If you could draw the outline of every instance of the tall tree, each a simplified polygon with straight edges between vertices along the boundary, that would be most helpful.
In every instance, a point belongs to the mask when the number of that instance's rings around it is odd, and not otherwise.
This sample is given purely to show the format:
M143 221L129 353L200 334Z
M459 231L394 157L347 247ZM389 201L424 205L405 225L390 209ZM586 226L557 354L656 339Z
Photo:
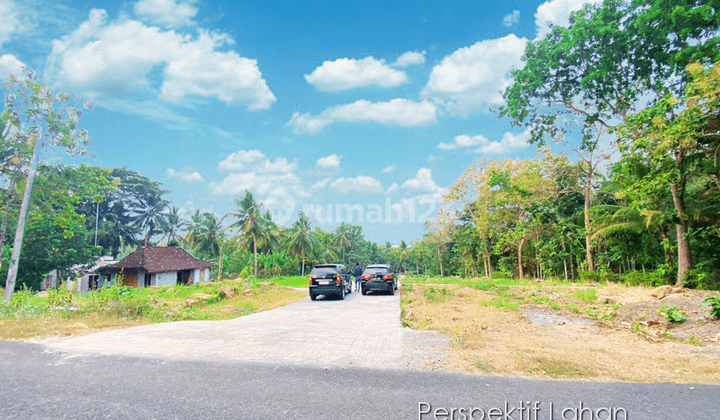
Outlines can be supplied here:
M317 241L311 229L309 217L302 211L300 211L298 219L293 225L291 229L287 244L291 254L295 255L301 258L301 275L305 275L305 262L312 254L317 245Z
M8 92L5 99L5 111L12 116L5 121L11 125L7 130L7 135L14 139L13 144L28 143L34 152L26 167L28 175L18 220L5 290L5 300L9 301L14 291L25 228L25 223L38 162L42 154L57 151L62 151L72 156L81 156L87 154L85 147L89 144L88 134L84 129L80 129L78 122L82 114L81 108L86 108L90 106L80 101L72 102L70 95L62 93L54 94L49 86L36 82L35 74L27 70L26 79L21 81L10 75L6 84Z
M720 178L718 164L720 145L720 61L707 70L700 62L688 66L689 83L685 87L683 95L678 97L669 92L654 105L631 117L622 131L624 138L629 140L622 149L627 154L633 154L645 162L649 171L630 188L649 189L663 189L668 184L674 208L673 220L675 225L678 251L678 272L676 284L682 285L687 273L693 266L690 229L694 222L703 218L710 219L717 229L720 194ZM714 180L705 184L707 189L700 195L696 194L691 202L687 200L691 181L698 181L703 177Z
M240 199L234 199L236 209L230 214L238 220L230 226L237 228L241 238L242 243L252 248L254 259L254 275L257 276L258 272L258 259L257 257L259 240L266 236L270 221L261 213L262 205L254 200L253 194L246 189L244 196Z
M708 64L718 59L720 16L720 2L702 0L606 0L601 5L589 6L572 14L570 28L557 26L543 39L528 43L524 56L525 66L513 72L514 83L503 92L507 105L499 108L500 115L510 117L515 125L526 125L531 131L531 142L542 143L547 136L557 141L578 128L581 134L578 150L583 150L589 158L588 185L592 183L593 168L592 159L598 146L597 140L602 132L612 133L647 102L656 103L668 92L678 95L683 89L686 65L695 59ZM588 264L592 264L588 214L586 209L586 242ZM678 254L690 255L690 246L683 240L678 245ZM679 268L678 273L680 284L687 267ZM635 133L631 133L634 142L643 140ZM679 224L679 231L685 229Z

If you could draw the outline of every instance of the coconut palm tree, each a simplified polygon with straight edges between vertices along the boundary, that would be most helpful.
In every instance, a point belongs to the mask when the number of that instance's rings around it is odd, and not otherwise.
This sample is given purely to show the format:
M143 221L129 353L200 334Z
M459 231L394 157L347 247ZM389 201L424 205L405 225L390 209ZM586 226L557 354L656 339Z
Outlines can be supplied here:
M167 216L165 212L168 206L168 202L157 195L147 195L141 202L139 208L135 209L135 223L141 230L145 232L144 241L144 246L148 246L149 238L157 234L163 232L167 229Z
M314 261L324 263L337 262L338 258L337 250L334 244L334 238L332 234L325 231L318 227L313 231L313 235L316 241L316 247L313 252L315 256Z
M302 211L300 211L298 220L294 223L287 241L287 245L290 253L301 258L302 265L301 270L301 275L305 275L305 262L308 257L311 256L318 243L317 239L311 230L309 217Z
M165 235L167 239L168 243L174 240L181 240L182 238L179 232L183 225L183 222L179 215L179 210L177 207L173 207L167 212L166 216L167 224L164 231Z
M231 215L238 220L229 227L237 228L240 236L241 245L242 244L253 249L254 261L254 275L257 276L258 268L257 249L258 251L259 241L266 240L268 244L274 235L269 233L273 221L262 215L261 211L262 207L261 204L256 202L251 192L246 189L245 196L241 199L235 199L234 202L237 207Z

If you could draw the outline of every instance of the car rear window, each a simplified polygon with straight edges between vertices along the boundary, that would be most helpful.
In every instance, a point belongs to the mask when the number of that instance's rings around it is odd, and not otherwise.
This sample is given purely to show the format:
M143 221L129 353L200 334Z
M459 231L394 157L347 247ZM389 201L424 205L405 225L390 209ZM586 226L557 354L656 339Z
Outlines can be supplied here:
M363 274L369 275L382 274L386 274L388 273L388 269L383 267L368 267Z
M314 267L311 273L313 275L319 275L334 274L338 272L338 267L334 267L330 266L332 267Z

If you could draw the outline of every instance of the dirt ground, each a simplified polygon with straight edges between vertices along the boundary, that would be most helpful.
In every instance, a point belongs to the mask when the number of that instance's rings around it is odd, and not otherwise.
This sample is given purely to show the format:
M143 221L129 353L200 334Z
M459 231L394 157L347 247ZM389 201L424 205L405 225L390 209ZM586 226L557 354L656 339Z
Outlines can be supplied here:
M706 292L683 289L657 291L649 288L606 285L595 288L545 286L538 284L534 286L491 288L487 290L455 285L411 285L402 291L403 323L414 328L438 331L451 336L451 348L444 364L444 369L486 375L604 381L702 383L720 383L720 321L713 319L701 305ZM683 322L671 322L657 312L664 306L677 308L687 319Z

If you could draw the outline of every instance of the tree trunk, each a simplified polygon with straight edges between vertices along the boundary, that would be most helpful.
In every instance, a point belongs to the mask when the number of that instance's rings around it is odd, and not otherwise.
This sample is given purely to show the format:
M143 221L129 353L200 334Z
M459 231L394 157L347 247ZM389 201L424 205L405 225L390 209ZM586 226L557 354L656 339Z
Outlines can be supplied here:
M685 279L686 272L692 268L692 258L690 245L688 236L688 220L684 200L684 187L685 179L681 178L679 187L677 182L672 182L670 186L674 204L677 214L679 220L676 224L678 255L678 271L676 285L681 287Z
M567 256L563 258L564 269L565 279L566 283L568 280L568 273ZM564 236L562 242L562 249L564 253L566 251L566 247L564 241Z
M223 245L221 242L219 249L219 254L218 275L218 281L222 281L223 265Z
M441 253L440 254L440 249L438 246L437 250L438 260L440 272L441 277L444 277L444 273L443 269Z
M5 301L10 301L14 291L19 261L24 233L25 226L32 189L37 170L37 165L39 157L39 148L42 142L41 137L37 137L35 142L33 154L21 205L13 246L4 295Z
M257 279L258 269L257 250L257 245L254 233L253 235L253 239L254 259L254 275Z
M591 183L593 175L593 171L590 167L587 177L587 181L584 190L584 222L586 233L585 237L586 245L586 251L587 267L588 271L594 271L594 257L591 243L590 220L590 197Z
M303 257L301 261L302 266L301 269L301 275L304 276L305 270L304 272L305 266L305 258Z
M3 260L4 249L6 238L7 226L9 215L9 210L15 200L17 195L15 192L15 177L11 176L9 181L8 188L8 197L4 211L3 215L2 224L0 228L0 269L2 268Z
M523 248L526 241L526 237L523 237L520 242L518 249L518 260L519 268L518 266L519 275L519 279L522 280L524 279L523 270Z
M493 273L493 269L491 259L491 255L490 253L486 251L485 254L485 259L487 263L488 273L488 278L492 279Z

